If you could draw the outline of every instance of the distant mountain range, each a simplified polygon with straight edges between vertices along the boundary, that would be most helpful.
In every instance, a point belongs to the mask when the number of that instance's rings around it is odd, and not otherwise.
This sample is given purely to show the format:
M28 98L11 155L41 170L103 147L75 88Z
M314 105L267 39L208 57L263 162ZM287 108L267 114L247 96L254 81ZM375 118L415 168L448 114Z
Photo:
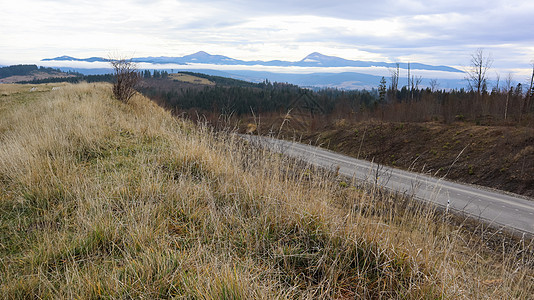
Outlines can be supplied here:
M155 57L142 57L132 58L132 61L138 63L165 64L176 64L180 65L197 64L225 65L264 66L291 67L321 67L325 68L334 67L379 67L396 68L397 63L378 62L354 60L349 60L333 56L328 56L315 52L296 62L276 60L266 61L257 60L255 61L247 61L235 59L226 56L209 54L203 51L180 57L169 57L165 56ZM462 73L463 71L447 66L436 66L418 63L410 63L410 68L418 70L426 70L452 72L457 72ZM42 61L68 61L91 62L106 62L109 60L101 57L77 58L69 56L61 56L59 57L42 59ZM407 63L399 63L399 68L407 69Z
M215 70L217 65L254 66L299 67L320 67L325 69L335 67L360 67L364 68L377 67L396 68L396 63L349 60L333 56L328 56L315 52L298 61L293 62L277 60L267 61L244 61L220 55L212 55L201 51L196 53L179 57L137 57L132 59L133 62L155 64L154 68L168 71L191 71L255 82L260 82L266 79L279 82L286 82L306 87L323 88L328 87L346 89L364 89L376 88L379 84L382 76L353 72L338 72L334 73L320 72L308 74L299 74L288 72L266 71L254 70L248 67L240 68L229 71ZM410 63L410 69L415 70L440 71L459 74L451 77L460 78L463 71L447 66L435 66L418 63ZM76 71L86 75L112 73L112 69L102 68L59 67L64 71ZM82 58L77 58L69 56L59 56L61 57L43 59L43 61L65 61L88 62L108 62L107 58L98 57ZM440 88L448 89L465 87L464 79L446 79L438 77ZM206 65L206 69L200 70L196 68L192 69L186 66L193 64ZM422 78L421 87L429 86L430 78ZM164 66L167 64L184 65L182 70L178 67ZM400 68L407 69L407 63L399 63Z

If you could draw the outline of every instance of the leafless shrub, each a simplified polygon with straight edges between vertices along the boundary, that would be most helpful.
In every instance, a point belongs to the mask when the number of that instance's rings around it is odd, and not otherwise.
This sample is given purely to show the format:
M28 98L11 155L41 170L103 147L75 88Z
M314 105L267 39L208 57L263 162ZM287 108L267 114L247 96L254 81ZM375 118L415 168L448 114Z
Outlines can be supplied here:
M115 98L123 102L128 102L132 96L136 93L135 87L136 87L139 81L140 77L135 64L131 59L119 58L120 59L112 58L108 60L113 67L114 71L115 80L113 84L113 94Z

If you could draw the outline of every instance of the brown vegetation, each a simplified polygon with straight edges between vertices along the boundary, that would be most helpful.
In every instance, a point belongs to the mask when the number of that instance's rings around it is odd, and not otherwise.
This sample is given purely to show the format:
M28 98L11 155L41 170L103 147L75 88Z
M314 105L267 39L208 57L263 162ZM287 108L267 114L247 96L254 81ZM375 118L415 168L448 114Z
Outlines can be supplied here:
M507 191L534 197L534 129L526 127L498 126L479 126L463 122L455 122L451 124L443 124L438 122L414 123L369 121L365 122L354 122L344 119L325 125L314 125L314 129L306 130L292 128L292 120L288 119L282 127L282 133L278 136L290 139L295 139L362 159L372 160L378 163L441 177ZM270 128L257 129L264 134L268 134ZM272 125L276 130L280 126ZM264 124L271 124L264 119Z
M183 73L174 73L169 75L170 79L193 84L198 84L210 86L214 86L216 84L215 83L205 78L203 78Z
M112 58L109 61L114 71L113 94L115 98L123 102L127 102L135 95L136 91L135 89L140 79L140 74L139 74L135 64L130 60L122 58L116 59Z

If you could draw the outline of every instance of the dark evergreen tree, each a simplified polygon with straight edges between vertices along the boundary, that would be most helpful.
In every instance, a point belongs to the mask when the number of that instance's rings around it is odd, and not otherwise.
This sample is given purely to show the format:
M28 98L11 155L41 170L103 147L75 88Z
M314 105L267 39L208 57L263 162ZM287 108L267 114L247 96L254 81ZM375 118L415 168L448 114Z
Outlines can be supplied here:
M386 99L387 88L386 81L384 77L381 78L380 84L378 88L379 96L379 101L380 103L384 103Z

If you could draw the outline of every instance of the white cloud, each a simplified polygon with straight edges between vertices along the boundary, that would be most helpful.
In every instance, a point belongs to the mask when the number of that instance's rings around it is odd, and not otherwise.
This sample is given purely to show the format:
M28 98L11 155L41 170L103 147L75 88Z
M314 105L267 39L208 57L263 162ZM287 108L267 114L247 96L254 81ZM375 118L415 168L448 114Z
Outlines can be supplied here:
M479 0L421 1L412 0L364 1L343 0L337 1L299 0L245 1L200 0L116 1L17 0L4 2L0 11L0 64L34 62L45 57L68 55L83 57L104 56L111 52L119 52L141 56L180 56L201 50L247 60L262 59L300 60L306 55L315 51L351 59L396 61L407 60L433 64L452 65L468 64L470 55L477 47L483 47L493 54L498 69L527 69L534 56L534 49L531 30L534 26L534 1Z

